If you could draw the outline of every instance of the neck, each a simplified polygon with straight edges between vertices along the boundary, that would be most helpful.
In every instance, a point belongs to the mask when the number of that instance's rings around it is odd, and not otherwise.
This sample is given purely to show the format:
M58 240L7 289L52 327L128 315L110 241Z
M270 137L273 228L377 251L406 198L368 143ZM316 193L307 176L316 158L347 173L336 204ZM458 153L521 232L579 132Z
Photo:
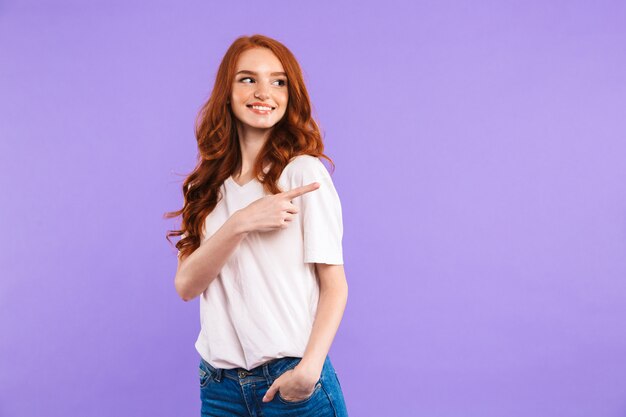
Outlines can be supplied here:
M237 129L238 130L239 142L242 160L239 169L239 174L244 175L250 171L269 136L271 132L271 129L260 129L249 127L250 126L245 127L240 125Z

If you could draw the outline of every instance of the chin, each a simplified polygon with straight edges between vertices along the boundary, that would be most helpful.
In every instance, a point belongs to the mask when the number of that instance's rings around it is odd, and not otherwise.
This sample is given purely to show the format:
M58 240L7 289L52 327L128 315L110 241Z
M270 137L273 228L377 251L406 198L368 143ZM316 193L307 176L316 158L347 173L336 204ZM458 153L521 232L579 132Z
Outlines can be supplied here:
M259 129L266 129L271 128L277 124L279 122L277 121L270 121L272 122L264 123L246 123L249 127Z

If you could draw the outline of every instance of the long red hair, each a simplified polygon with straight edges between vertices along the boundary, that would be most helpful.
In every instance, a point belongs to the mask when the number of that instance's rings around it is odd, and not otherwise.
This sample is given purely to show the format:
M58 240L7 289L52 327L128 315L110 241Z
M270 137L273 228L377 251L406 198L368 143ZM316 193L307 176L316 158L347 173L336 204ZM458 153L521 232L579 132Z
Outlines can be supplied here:
M255 176L267 192L274 194L284 191L278 187L277 181L285 167L293 157L304 154L325 158L334 166L333 161L323 153L324 147L319 127L312 117L310 99L304 83L301 69L295 57L287 47L272 38L257 34L252 36L241 36L234 41L225 54L219 67L213 89L208 100L201 108L195 122L195 134L198 146L197 165L185 179L182 188L184 203L182 209L164 214L166 219L182 215L181 230L169 230L165 238L171 243L170 237L185 235L175 246L184 258L200 247L205 218L215 207L221 198L220 187L227 178L234 174L241 161L241 155L235 117L227 103L232 91L237 62L242 52L257 47L266 48L273 52L280 61L287 76L288 104L284 116L272 129L252 168ZM271 162L269 170L263 175L263 168Z

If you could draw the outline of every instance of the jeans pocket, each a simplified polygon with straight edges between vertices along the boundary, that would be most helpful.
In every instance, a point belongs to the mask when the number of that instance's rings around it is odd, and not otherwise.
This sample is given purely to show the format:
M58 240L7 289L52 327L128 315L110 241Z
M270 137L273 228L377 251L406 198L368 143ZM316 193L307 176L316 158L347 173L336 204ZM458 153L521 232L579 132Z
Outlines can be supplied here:
M307 398L300 400L296 401L292 401L284 399L280 393L280 389L276 392L276 396L282 403L290 405L300 405L308 402L320 391L321 387L321 381L318 381L315 386L313 391Z

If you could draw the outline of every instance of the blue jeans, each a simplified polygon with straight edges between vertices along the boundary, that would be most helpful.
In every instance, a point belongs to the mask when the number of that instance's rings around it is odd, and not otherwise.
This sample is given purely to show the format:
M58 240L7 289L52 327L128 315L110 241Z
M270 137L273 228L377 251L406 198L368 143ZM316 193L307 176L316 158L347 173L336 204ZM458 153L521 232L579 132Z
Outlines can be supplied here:
M327 354L320 377L311 396L303 400L295 401L288 401L281 397L280 392L276 392L272 402L262 402L263 397L271 385L280 375L293 368L300 362L301 358L293 357L280 358L271 360L248 371L242 368L227 369L215 368L207 362L201 358L199 366L199 375L201 396L201 416L206 417L220 417L224 416L259 417L287 416L312 417L347 417L347 411L338 377Z

